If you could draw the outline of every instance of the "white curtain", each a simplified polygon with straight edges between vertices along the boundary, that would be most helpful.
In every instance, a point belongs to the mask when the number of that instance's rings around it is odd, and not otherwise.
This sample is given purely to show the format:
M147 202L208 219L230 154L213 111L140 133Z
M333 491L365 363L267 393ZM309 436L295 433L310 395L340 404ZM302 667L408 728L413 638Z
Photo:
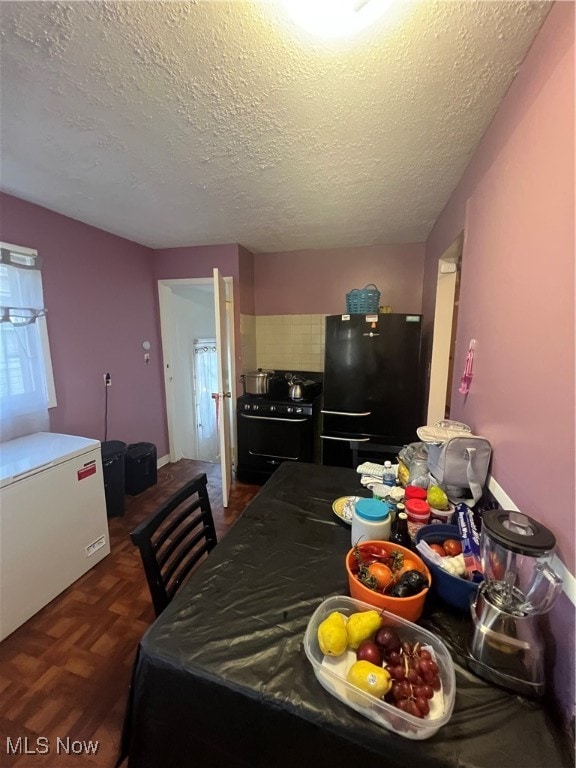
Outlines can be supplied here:
M194 363L196 404L198 439L198 453L201 460L213 461L217 455L218 441L216 415L216 404L211 394L217 390L217 363L216 346L214 340L195 340L194 345Z
M44 307L41 275L38 257L30 253L21 253L2 247L0 269L0 441L4 441L40 431L49 431L48 392L44 350L40 323L44 322L45 311Z

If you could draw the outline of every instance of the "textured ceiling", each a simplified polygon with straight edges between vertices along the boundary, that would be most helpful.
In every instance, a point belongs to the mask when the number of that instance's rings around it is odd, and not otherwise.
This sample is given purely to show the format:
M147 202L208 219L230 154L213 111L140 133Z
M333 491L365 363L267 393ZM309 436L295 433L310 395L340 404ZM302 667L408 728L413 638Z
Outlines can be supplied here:
M453 0L395 3L391 16L347 42L321 42L297 33L278 2L0 2L1 187L4 191L152 247L238 243L255 252L423 241L452 192L550 8L549 2Z

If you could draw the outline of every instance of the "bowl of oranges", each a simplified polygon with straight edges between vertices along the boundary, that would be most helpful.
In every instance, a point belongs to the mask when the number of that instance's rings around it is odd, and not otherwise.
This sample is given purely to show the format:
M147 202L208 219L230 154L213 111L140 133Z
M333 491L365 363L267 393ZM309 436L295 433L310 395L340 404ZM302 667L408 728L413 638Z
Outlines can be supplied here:
M422 613L426 596L431 583L431 575L427 566L417 554L406 548L388 541L362 541L355 544L347 553L345 561L349 584L349 590L352 597L388 611L409 621L416 621Z

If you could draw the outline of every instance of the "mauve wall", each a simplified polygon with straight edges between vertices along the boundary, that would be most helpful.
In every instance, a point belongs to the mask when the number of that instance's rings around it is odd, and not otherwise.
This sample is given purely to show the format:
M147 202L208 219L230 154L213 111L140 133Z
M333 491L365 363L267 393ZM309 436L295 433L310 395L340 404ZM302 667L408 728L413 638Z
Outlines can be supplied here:
M0 194L1 240L13 244L36 248L42 257L44 297L48 310L47 321L58 405L51 412L51 430L104 440L105 396L103 374L109 371L112 377L108 406L108 440L117 439L128 443L144 441L155 443L159 456L165 455L168 446L160 352L160 340L152 266L153 252L147 248L51 211L5 194ZM151 342L151 364L144 365L142 343L145 339Z
M493 476L519 508L551 528L557 538L559 554L571 572L575 566L575 437L574 194L574 3L556 2L468 168L426 244L426 259L424 308L427 324L432 320L437 260L463 228L465 233L451 416L468 424L491 440L494 448ZM554 686L568 717L574 712L574 607L564 595L548 618L553 636L550 640L550 657L555 655ZM456 391L470 338L477 340L473 383L467 399Z
M251 315L255 315L254 300L254 257L252 253L242 246L238 246L239 266L239 310L241 314Z
M346 312L346 293L355 288L363 288L370 283L375 283L381 293L380 305L391 305L393 312L404 313L420 313L422 302L422 282L424 266L424 243L325 250L306 250L284 253L263 253L254 255L255 315L294 314L337 314Z

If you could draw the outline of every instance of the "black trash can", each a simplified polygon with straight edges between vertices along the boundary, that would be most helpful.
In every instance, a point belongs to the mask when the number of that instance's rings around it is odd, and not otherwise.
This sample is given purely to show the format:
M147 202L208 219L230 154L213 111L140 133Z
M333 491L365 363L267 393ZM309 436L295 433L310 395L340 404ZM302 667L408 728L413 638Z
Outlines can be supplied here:
M144 442L128 445L125 461L125 492L129 495L137 495L157 483L157 453L155 444Z
M101 444L101 449L107 513L107 517L115 517L124 516L125 471L125 458L127 447L126 443L119 441L106 441Z

